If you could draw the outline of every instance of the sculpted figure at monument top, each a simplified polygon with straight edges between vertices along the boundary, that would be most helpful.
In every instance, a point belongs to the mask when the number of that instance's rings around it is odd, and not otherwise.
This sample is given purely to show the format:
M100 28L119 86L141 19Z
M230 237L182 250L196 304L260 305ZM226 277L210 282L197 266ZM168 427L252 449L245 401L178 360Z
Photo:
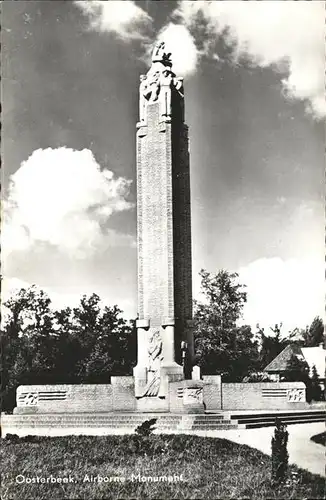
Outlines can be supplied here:
M165 43L164 41L160 41L155 44L152 54L152 64L157 62L161 62L165 66L171 67L172 65L171 57L171 53L166 53L165 50Z
M173 88L176 91L183 97L183 79L176 76L172 69L171 53L166 52L164 41L160 41L155 44L152 53L152 64L146 75L141 75L140 79L139 98L139 124L146 124L146 111L147 105L159 101L160 103L160 115L163 120L167 120L171 115L171 92Z

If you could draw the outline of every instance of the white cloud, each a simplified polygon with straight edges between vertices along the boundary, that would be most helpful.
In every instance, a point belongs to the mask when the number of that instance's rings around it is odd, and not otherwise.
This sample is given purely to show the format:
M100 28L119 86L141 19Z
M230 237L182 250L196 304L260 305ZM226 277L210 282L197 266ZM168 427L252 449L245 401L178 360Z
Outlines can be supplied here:
M26 289L30 287L30 283L29 283L18 278L10 278L4 277L1 282L1 302L4 303L13 293L17 292L22 288Z
M187 76L195 71L197 63L197 50L192 36L185 26L172 23L170 23L162 29L157 38L164 41L166 46L166 51L172 53L172 57L173 69L176 74L182 76Z
M64 287L60 289L57 288L34 285L36 292L43 290L51 300L50 306L52 310L59 310L68 307L73 308L78 306L83 295L89 296L96 292L100 297L102 306L112 306L116 303L123 312L124 319L131 319L136 317L136 307L131 299L118 297L118 302L116 297L112 291L108 295L109 290L98 289L93 286ZM5 323L8 313L8 311L4 304L9 298L13 296L22 289L26 289L31 288L32 284L15 277L4 277L1 284L1 318Z
M273 67L287 71L288 76L282 80L285 92L290 97L305 101L309 110L318 118L326 115L325 87L325 3L321 1L311 1L275 0L273 1L193 1L179 2L179 6L175 13L181 18L184 24L195 32L199 14L204 17L207 23L206 36L212 40L216 39L223 34L226 40L233 48L233 54L236 61L242 56L249 57L252 63L261 67ZM207 40L206 47L211 47Z
M67 148L50 149L52 148L35 150L32 154L11 177L8 196L4 203L4 218L2 236L2 249L5 257L10 253L16 251L26 251L32 248L34 244L47 244L59 247L60 251L65 251L72 254L88 255L104 245L127 244L133 243L130 236L120 234L105 227L109 218L113 213L128 210L134 206L127 199L131 182L123 178L114 178L114 174L109 170L102 171L90 150L77 151Z
M106 0L102 1L98 0L76 0L75 3L88 18L91 29L101 32L115 32L121 38L125 40L148 40L148 31L151 25L152 21L151 17L140 7L134 1L128 0L118 1Z
M233 59L237 62L245 55L254 65L262 67L272 67L288 76L282 79L284 93L287 97L305 101L307 108L318 119L326 115L325 85L325 5L323 1L272 0L268 1L202 1L181 1L171 17L177 20L178 24L168 22L159 34L158 38L163 38L173 56L175 71L181 75L187 76L195 71L199 56L208 55L219 61L219 54L211 53L215 42L222 34L225 40L233 49ZM128 0L120 1L76 0L75 5L79 7L88 19L90 28L102 32L114 32L125 41L134 40L142 40L144 50L148 55L152 45L152 18L136 2ZM203 33L202 16L207 24Z
M317 314L323 317L324 307L324 267L322 259L292 259L285 261L279 258L263 258L255 261L238 271L240 282L247 285L247 303L244 309L243 322L254 327L258 323L268 331L270 327L282 321L284 332L290 331L296 327L303 328L311 322Z

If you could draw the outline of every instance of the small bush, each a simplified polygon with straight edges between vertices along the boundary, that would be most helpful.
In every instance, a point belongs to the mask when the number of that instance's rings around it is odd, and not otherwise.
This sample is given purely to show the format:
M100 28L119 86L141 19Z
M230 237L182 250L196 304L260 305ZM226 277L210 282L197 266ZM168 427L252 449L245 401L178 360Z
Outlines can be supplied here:
M275 423L276 427L274 432L274 436L272 439L272 479L273 483L279 484L284 482L286 476L288 464L288 456L287 447L288 437L288 433L286 429L286 425L282 423L280 419L276 418Z
M140 436L147 437L151 435L155 429L155 427L154 427L157 421L157 419L156 418L152 418L154 419L146 420L135 429L136 434L137 434Z
M311 440L316 443L321 445L326 446L326 432L325 432L318 434L311 437Z
M267 382L271 382L272 380L267 373L263 372L253 372L243 378L243 382L246 383L252 383Z
M162 439L158 436L154 436L153 433L157 419L153 417L153 419L146 420L135 429L135 433L132 437L130 445L130 451L135 454L140 455L153 456L162 452Z
M5 438L4 439L9 442L12 443L19 443L20 441L20 437L16 434L6 434Z

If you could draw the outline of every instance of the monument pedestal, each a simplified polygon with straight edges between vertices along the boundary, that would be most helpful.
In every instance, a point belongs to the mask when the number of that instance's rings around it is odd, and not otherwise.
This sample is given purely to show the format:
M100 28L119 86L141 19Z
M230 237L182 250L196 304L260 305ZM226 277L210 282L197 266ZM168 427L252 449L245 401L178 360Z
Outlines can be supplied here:
M184 377L183 371L183 367L172 361L169 365L162 364L156 373L149 371L147 367L137 365L134 369L135 395L136 399L136 407L137 411L145 412L154 411L154 412L169 411L169 384L172 382L183 381ZM150 385L153 379L155 383L154 377L159 377L156 384L157 390L157 394L147 394L148 390L147 389Z
M183 381L170 382L169 389L170 412L176 413L189 414L193 413L198 414L205 412L204 397L203 391L205 383L200 380L183 380Z

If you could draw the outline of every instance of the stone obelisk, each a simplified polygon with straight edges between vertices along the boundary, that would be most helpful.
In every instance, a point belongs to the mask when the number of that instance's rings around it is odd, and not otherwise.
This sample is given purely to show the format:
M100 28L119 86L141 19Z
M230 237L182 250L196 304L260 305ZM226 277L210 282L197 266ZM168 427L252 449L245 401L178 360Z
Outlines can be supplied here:
M139 121L137 125L137 215L138 281L138 315L137 326L138 348L138 362L134 370L135 384L135 395L138 400L139 408L164 408L164 400L167 396L168 382L184 379L184 370L181 364L181 347L186 345L188 365L191 365L193 354L193 339L191 327L192 309L191 230L189 159L188 142L188 128L184 121L184 102L183 79L177 78L172 69L171 54L166 54L164 41L153 47L152 64L147 74L140 77L139 102Z

